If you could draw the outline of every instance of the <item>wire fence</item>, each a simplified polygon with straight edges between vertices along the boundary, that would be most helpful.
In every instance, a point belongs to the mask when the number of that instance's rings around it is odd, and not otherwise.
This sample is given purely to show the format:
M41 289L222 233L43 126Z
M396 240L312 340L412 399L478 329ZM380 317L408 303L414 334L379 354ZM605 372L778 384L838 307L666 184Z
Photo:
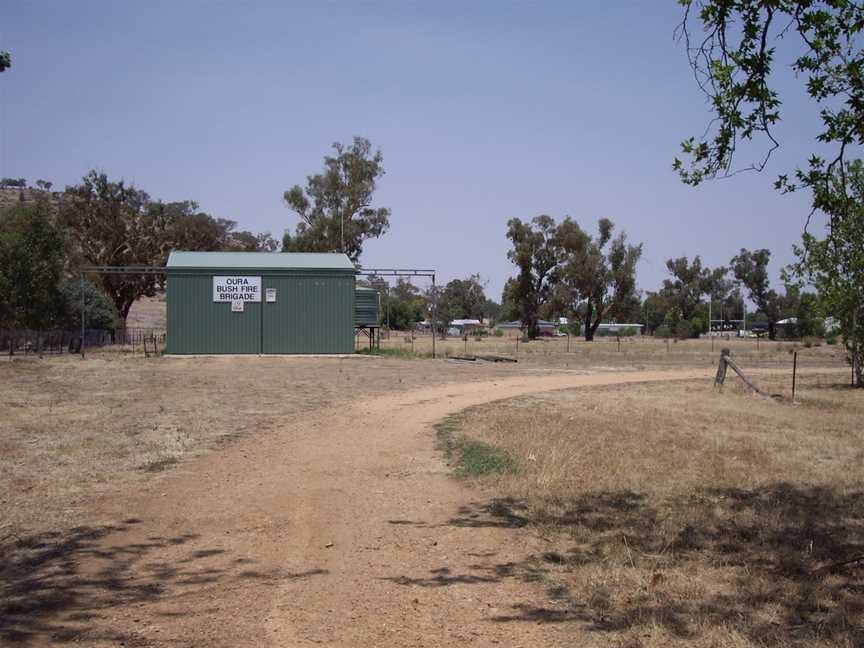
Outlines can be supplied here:
M64 330L60 329L46 330L12 329L0 329L0 353L12 355L77 353L81 352L82 335L80 330ZM122 329L85 329L83 341L85 348L120 346L129 347L134 351L140 351L145 354L158 353L164 348L166 334L164 329L142 328L126 328Z

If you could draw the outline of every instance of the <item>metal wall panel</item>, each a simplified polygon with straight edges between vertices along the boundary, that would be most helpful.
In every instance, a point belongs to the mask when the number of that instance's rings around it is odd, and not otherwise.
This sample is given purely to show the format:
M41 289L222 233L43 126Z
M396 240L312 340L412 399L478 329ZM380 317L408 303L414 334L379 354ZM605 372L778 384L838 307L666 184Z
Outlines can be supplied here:
M174 354L196 354L261 353L261 303L245 303L243 313L231 312L231 303L214 303L212 296L212 274L180 274L170 273L167 282L167 352ZM230 269L216 274L245 274L259 276L252 273L233 273Z
M263 353L353 353L354 277L346 275L317 275L305 273L286 275L269 275L264 277L264 292L267 288L276 289L276 303L264 303Z

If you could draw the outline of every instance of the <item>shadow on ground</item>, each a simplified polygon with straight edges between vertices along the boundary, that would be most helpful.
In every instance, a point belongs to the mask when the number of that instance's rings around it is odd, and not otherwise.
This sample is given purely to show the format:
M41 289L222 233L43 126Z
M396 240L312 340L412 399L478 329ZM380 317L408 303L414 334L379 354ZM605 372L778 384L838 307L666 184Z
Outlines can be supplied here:
M864 493L842 493L826 488L779 483L752 490L736 489L708 490L667 501L653 502L633 492L596 492L534 512L523 502L500 498L463 507L448 523L467 528L497 527L517 529L531 524L543 534L554 535L556 549L528 556L523 561L495 564L494 554L482 553L465 574L439 570L424 578L395 577L390 580L406 586L439 587L455 584L489 583L515 579L542 584L542 605L516 604L493 618L498 623L575 623L587 630L629 640L628 646L641 646L638 637L659 627L677 639L694 641L715 631L736 634L754 646L806 646L821 641L840 646L864 646Z
M122 609L149 603L169 602L172 598L219 583L231 582L235 584L265 580L308 578L326 573L315 569L300 573L291 573L257 570L254 560L233 556L223 548L202 546L202 539L193 533L169 537L149 537L144 541L122 543L122 534L142 523L137 519L128 519L119 524L94 527L77 527L64 532L49 532L5 541L0 547L0 645L26 644L37 640L52 643L106 641L134 644L137 638L133 624L123 616ZM161 617L184 616L189 612L181 606L175 611L161 607L155 614ZM117 543L110 542L117 533Z

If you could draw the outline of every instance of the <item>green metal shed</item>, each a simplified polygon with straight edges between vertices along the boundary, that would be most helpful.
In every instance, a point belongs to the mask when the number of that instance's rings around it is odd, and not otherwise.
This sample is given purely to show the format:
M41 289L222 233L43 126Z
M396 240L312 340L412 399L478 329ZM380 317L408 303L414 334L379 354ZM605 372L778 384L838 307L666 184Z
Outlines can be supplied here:
M345 254L324 253L200 252L173 251L169 256L167 267L167 352L173 354L249 354L352 353L354 349L355 288L356 268Z

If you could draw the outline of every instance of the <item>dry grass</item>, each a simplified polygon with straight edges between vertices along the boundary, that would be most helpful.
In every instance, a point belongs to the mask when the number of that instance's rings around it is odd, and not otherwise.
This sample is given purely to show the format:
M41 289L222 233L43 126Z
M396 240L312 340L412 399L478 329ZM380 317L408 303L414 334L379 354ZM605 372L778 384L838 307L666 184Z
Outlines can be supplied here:
M844 362L842 347L823 344L806 349L798 342L773 341L748 339L717 339L713 342L708 338L678 341L641 337L621 338L620 346L615 338L603 337L589 343L581 339L571 338L569 344L566 338L542 338L529 343L517 342L515 337L492 337L477 339L448 338L436 341L436 350L441 357L481 354L496 354L515 358L530 365L563 369L631 368L638 369L686 366L690 367L715 365L722 347L730 348L743 365L749 367L791 367L793 350L799 352L799 366L825 366L842 367ZM410 337L393 331L390 338L381 340L381 349L414 350L416 354L431 355L432 347L431 335L416 336L412 344ZM360 347L368 342L363 338L357 342Z
M134 302L128 315L126 324L128 328L166 329L167 305L164 292L152 297L144 297Z
M764 402L731 387L722 396L703 386L635 386L555 394L540 400L512 401L468 414L465 430L506 450L523 470L517 476L502 475L494 485L511 499L498 499L491 510L510 520L529 518L551 538L534 560L550 578L549 605L514 609L513 617L589 624L599 644L662 645L674 642L737 646L798 644L860 645L855 564L814 580L807 575L812 567L862 552L859 474L863 452L858 436L863 413L861 395L833 389L805 378L800 406ZM718 356L700 341L670 345L644 340L618 351L614 341L600 341L565 351L561 340L520 345L519 363L499 365L355 357L330 359L269 357L154 358L112 351L94 351L84 361L71 356L1 359L0 374L0 553L27 546L45 532L61 538L91 523L96 499L115 497L158 480L164 472L237 437L283 429L304 412L394 390L565 369L575 371L662 366L710 366ZM746 347L737 354L743 366L789 367L789 349ZM806 350L798 366L838 366L834 348Z
M661 646L864 646L862 586L864 563L830 566L864 554L864 481L860 470L864 456L864 393L835 385L844 375L802 377L797 405L761 399L732 384L722 394L707 384L655 384L575 390L502 402L467 411L462 420L463 434L501 449L520 465L519 473L486 477L498 495L490 508L503 517L532 523L540 539L529 563L547 573L549 601L540 606L515 606L511 618L569 622L589 635L580 645ZM771 391L788 392L788 380L760 376L758 381Z
M359 357L340 358L266 357L151 358L115 351L91 351L84 362L76 356L61 356L0 358L0 555L5 543L44 531L60 531L86 523L95 499L136 488L189 459L241 436L266 433L297 422L300 413L390 391L454 381L480 380L521 370L521 366L477 366Z

